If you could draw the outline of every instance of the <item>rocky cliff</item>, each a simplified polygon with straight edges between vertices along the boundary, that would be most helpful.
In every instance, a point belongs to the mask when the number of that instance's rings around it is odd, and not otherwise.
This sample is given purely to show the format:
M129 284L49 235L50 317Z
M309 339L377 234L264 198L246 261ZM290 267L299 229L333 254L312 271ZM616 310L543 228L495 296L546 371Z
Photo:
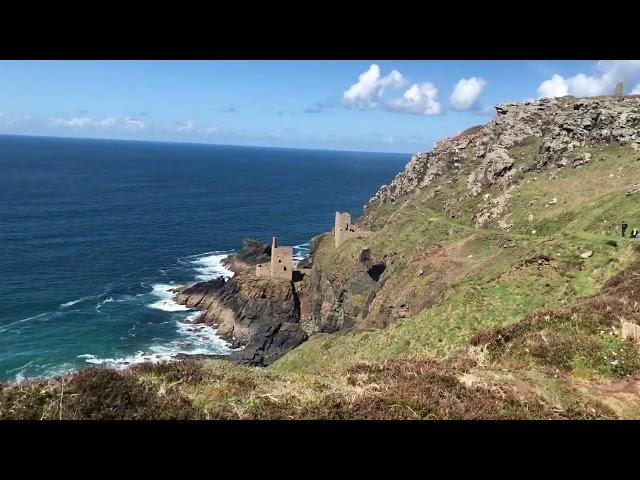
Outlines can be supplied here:
M232 352L230 359L252 365L268 365L288 351L306 340L307 336L300 326L300 302L293 284L287 281L267 278L258 278L249 271L238 273L227 281L222 278L196 284L179 290L175 301L203 312L195 321L216 327L219 335L230 343L234 348L245 347Z
M512 192L508 187L516 187L520 178L517 173L540 172L546 169L557 169L569 166L578 167L591 161L591 156L580 151L580 147L616 144L630 146L636 150L640 149L640 95L621 98L609 97L579 98L567 97L517 103L506 103L496 106L497 117L484 126L471 128L458 135L438 142L432 151L414 155L404 170L397 175L390 185L384 185L366 205L364 223L372 222L375 216L371 213L385 203L402 201L412 194L431 185L439 177L448 177L452 184L460 174L466 176L466 190L461 194L475 197L497 183L506 198L496 199L492 212L478 210L476 215L477 223L482 225L496 210L500 210ZM514 158L512 148L528 144L534 147L533 156L523 163L520 158ZM467 164L472 167L471 171L464 171ZM453 204L459 199L451 198Z
M315 262L312 268L309 286L309 314L319 331L329 333L354 326L358 320L367 316L369 304L378 286L382 274L386 268L385 260L373 258L370 249L362 249L346 281L342 281L339 277L323 270L323 262Z

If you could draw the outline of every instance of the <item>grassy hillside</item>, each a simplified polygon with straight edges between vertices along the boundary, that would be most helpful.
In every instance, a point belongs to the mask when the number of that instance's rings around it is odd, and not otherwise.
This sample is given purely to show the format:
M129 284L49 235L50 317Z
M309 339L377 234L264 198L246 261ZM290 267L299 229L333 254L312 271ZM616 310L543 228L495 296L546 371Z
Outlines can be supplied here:
M387 305L417 302L432 299L433 303L412 316L383 330L368 331L366 319L358 329L334 335L317 335L270 367L275 371L294 371L317 372L327 368L344 368L361 361L379 361L394 358L445 358L467 343L477 331L508 325L520 320L533 309L558 305L576 297L595 293L606 280L629 265L635 257L631 247L639 240L620 237L620 225L623 220L640 223L640 202L637 196L625 194L631 185L640 182L640 155L629 148L610 147L598 152L599 160L582 167L545 175L531 176L514 196L504 215L513 225L507 230L500 229L496 223L480 230L470 226L472 202L483 202L482 198L471 198L461 209L460 217L452 219L444 215L441 207L430 191L423 191L395 209L382 229L366 239L351 239L336 251L329 237L322 243L316 255L317 261L337 277L345 279L360 250L366 246L378 255L391 259L390 267L384 275L389 277L377 295ZM594 252L589 258L580 258L581 253Z

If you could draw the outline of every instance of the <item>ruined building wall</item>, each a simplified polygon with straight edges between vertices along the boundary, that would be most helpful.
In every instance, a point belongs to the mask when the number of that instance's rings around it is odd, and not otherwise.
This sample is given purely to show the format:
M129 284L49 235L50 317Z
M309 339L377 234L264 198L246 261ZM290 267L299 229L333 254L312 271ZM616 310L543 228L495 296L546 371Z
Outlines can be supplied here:
M272 242L270 263L260 263L256 265L256 276L260 277L281 278L291 281L293 277L293 271L294 267L293 262L293 248L289 246L279 247L277 246L276 237L273 237Z
M353 233L351 223L351 215L346 212L336 212L335 219L335 247L337 248L345 241L353 236Z
M346 212L336 212L334 232L335 240L335 247L337 248L348 239L354 237L362 238L367 236L370 233L359 226L352 224L350 214Z
M271 260L271 274L272 278L282 278L292 281L293 265L293 249L289 245L284 247L277 247L272 249Z
M256 266L256 275L259 277L271 277L271 264L270 262L268 263L258 263Z

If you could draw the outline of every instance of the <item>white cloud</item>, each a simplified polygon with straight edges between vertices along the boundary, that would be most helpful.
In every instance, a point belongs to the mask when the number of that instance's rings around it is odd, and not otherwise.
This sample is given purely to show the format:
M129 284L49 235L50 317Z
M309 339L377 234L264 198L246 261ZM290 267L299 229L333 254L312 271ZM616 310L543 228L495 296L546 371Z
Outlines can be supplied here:
M538 88L539 97L555 97L569 95L580 97L607 95L612 95L618 82L629 84L640 77L640 60L609 60L598 62L596 66L597 73L590 75L582 73L567 78L555 73L551 78L542 82Z
M401 113L428 115L436 115L442 112L441 106L438 100L438 89L430 82L419 84L414 84L404 93L402 97L391 100L384 106L389 110Z
M372 64L367 71L359 75L358 82L349 87L343 94L343 102L345 106L361 109L367 109L376 107L386 88L397 88L406 84L406 80L398 70L393 70L387 75L381 78L380 67L376 64Z
M455 86L453 92L450 98L451 103L454 109L459 110L468 110L477 107L480 94L482 93L487 84L487 83L484 79L475 77L468 78L470 79L462 78Z
M130 130L137 131L145 128L145 123L140 120L135 119L130 117L125 117L124 122L124 127Z
M563 96L568 95L568 86L564 78L558 74L554 74L551 79L546 80L542 82L538 88L538 92L541 98L544 97L559 97Z
M176 129L177 131L184 132L189 132L194 130L195 129L195 125L193 121L189 121L187 122L179 125Z
M221 128L216 126L214 127L209 127L205 129L202 133L205 135L214 135L220 132L221 130Z
M91 125L92 121L89 117L77 117L69 119L64 119L56 117L49 117L49 126L55 127L60 126L72 128L80 128L85 127Z
M113 117L107 117L97 122L98 125L102 127L109 128L113 127L117 124L117 119Z
M14 117L0 111L0 124L4 126L8 126L27 122L32 119L31 115L26 114L21 116Z
M109 128L115 126L117 122L117 119L113 117L107 117L101 120L97 120L95 121L88 117L76 117L68 119L65 119L57 117L49 117L48 125L51 127L65 127L78 129L91 126L95 126ZM23 119L27 120L32 117L25 115Z
M631 92L632 95L640 95L640 83L638 83L633 89Z

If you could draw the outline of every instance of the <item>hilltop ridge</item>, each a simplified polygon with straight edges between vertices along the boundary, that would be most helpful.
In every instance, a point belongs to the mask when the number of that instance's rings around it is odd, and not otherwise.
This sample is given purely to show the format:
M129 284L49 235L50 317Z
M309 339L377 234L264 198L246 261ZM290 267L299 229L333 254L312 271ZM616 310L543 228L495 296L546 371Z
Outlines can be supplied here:
M569 166L577 167L590 161L579 148L613 143L640 151L640 94L621 98L613 97L577 98L565 97L518 103L504 103L496 106L497 116L486 125L473 127L456 136L439 141L431 152L425 152L414 155L404 170L397 175L391 184L382 186L365 207L365 218L379 206L389 202L396 202L432 184L436 178L449 175L454 178L467 173L467 193L475 197L496 183L504 190L521 179L516 173L536 172ZM463 168L466 163L473 163L474 167L469 173ZM514 151L515 147L529 146L528 151Z

